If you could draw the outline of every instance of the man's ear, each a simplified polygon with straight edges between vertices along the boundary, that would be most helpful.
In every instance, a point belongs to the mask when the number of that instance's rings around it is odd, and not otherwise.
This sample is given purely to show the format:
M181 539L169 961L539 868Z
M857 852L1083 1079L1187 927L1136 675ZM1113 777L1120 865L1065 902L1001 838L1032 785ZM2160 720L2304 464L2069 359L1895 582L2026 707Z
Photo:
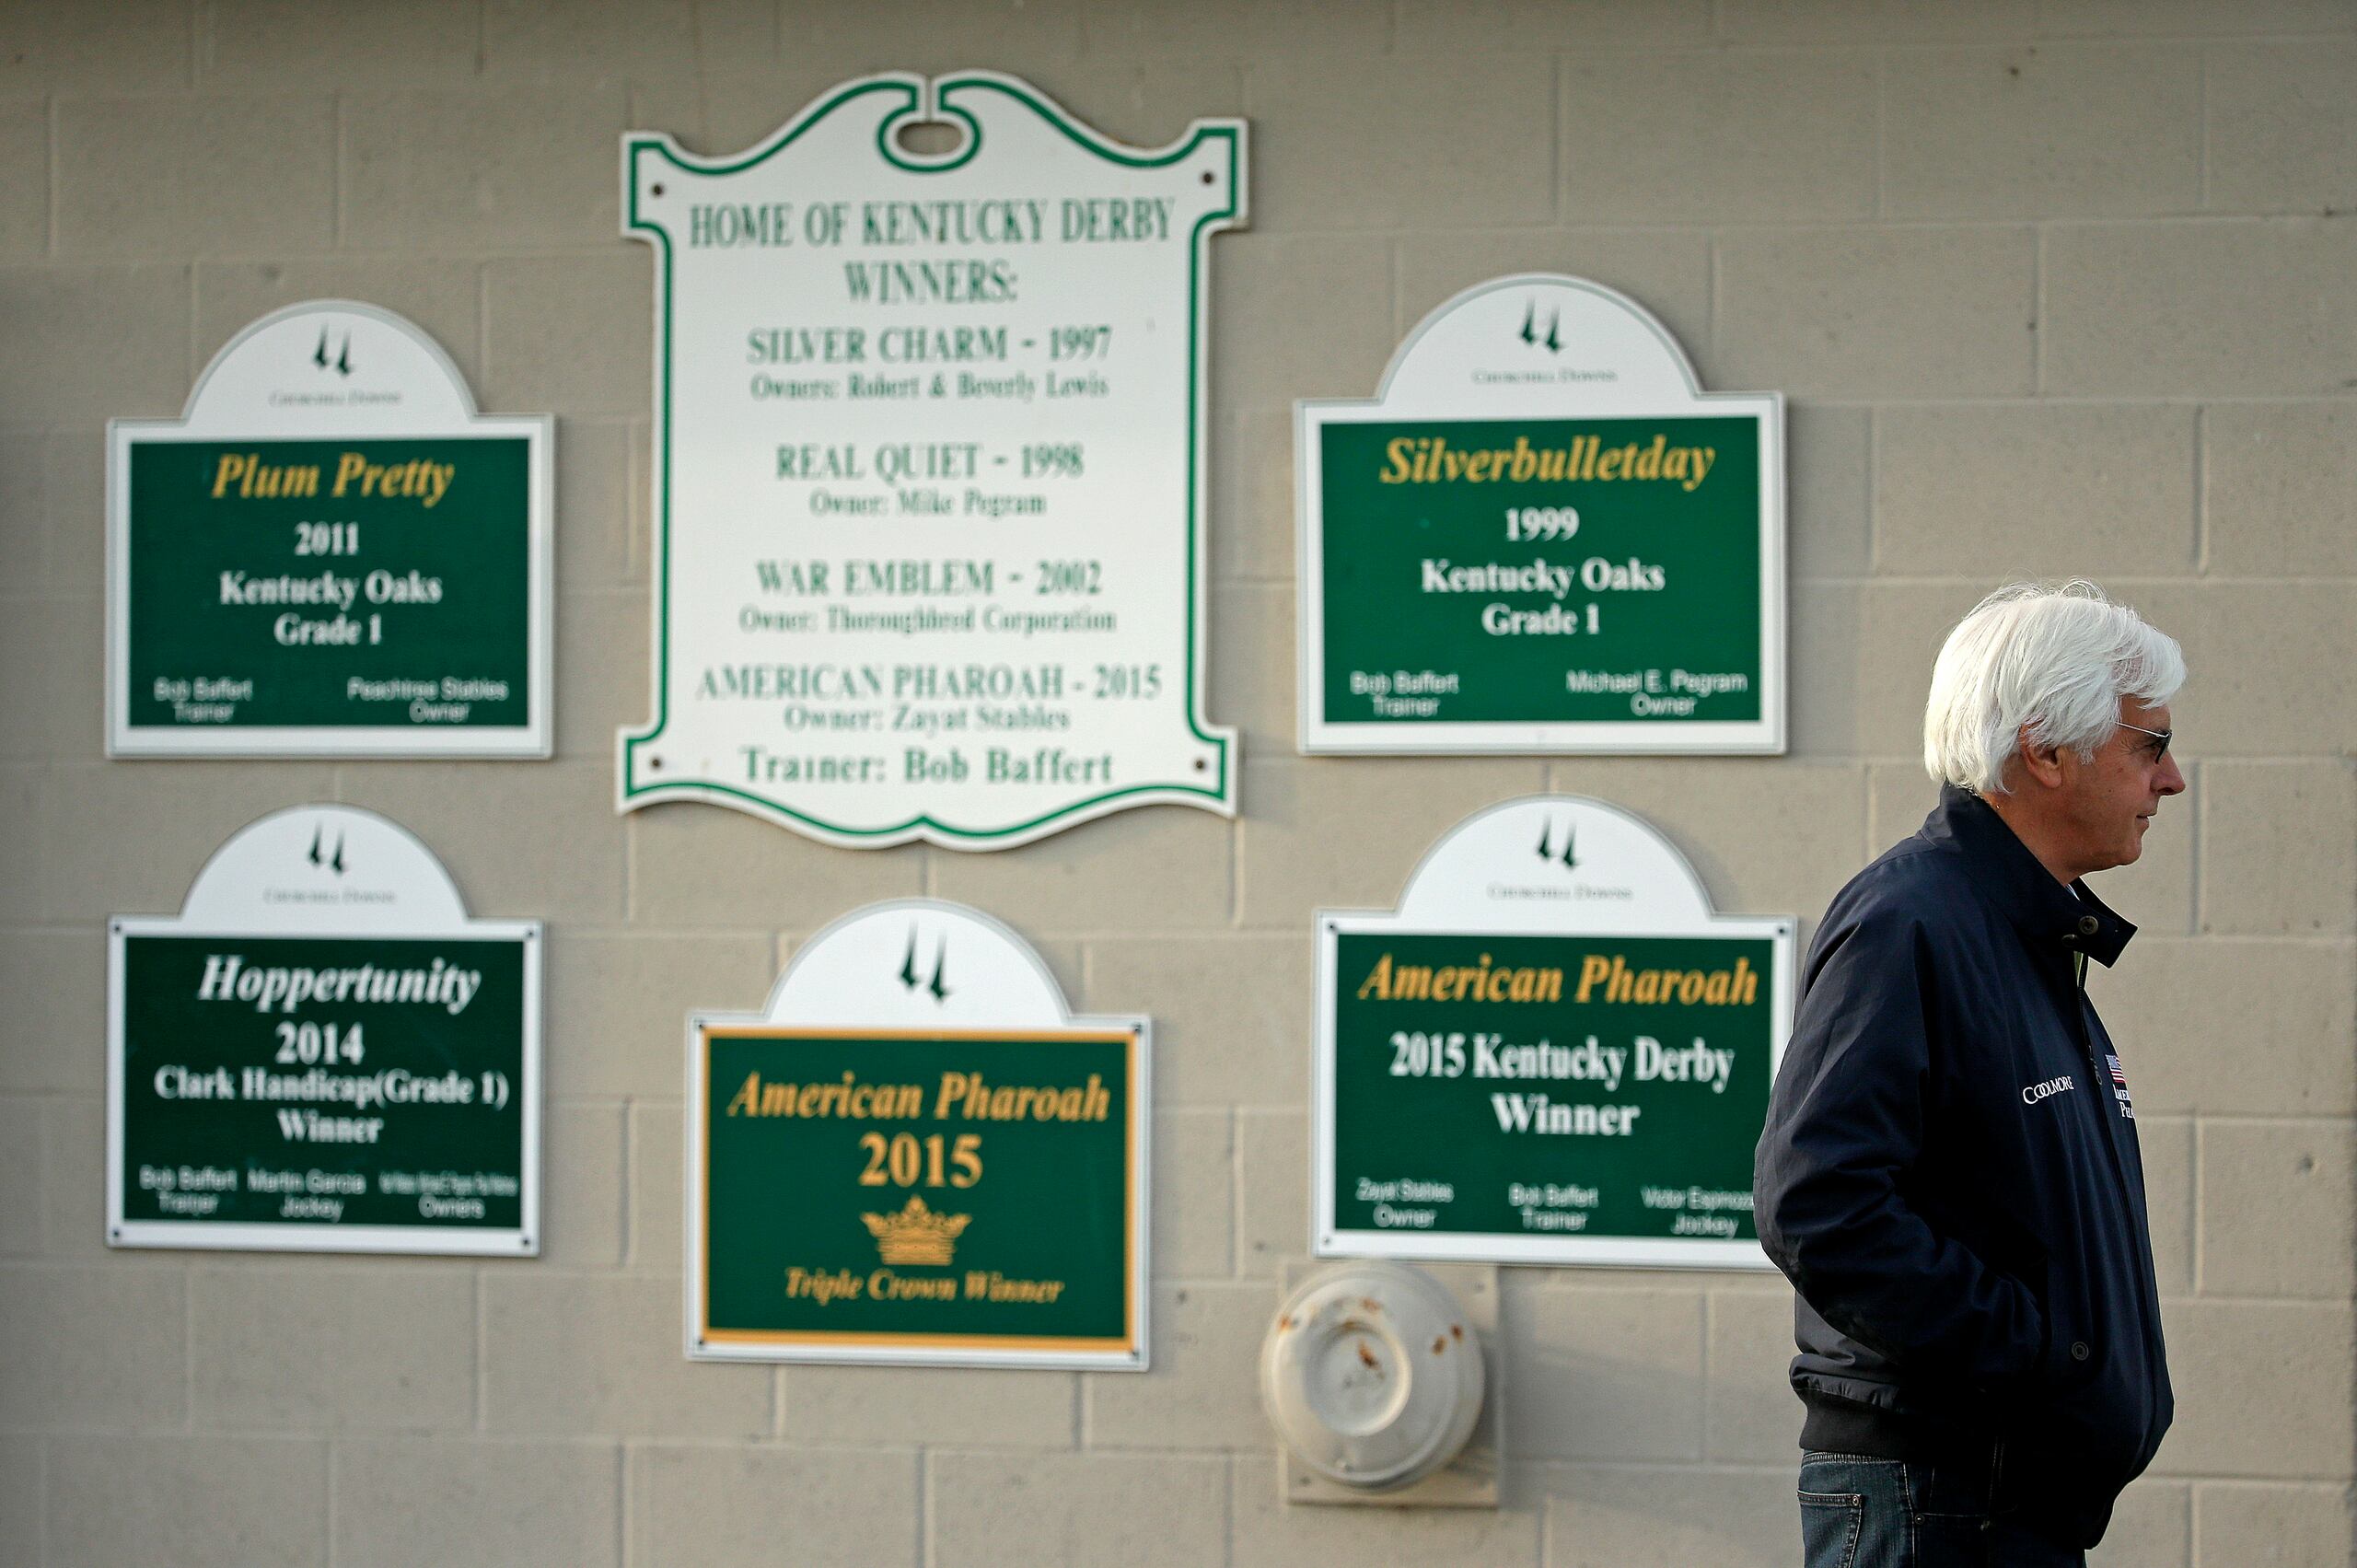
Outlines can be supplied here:
M2025 725L2017 734L2017 755L2024 772L2029 779L2045 787L2059 787L2064 779L2061 748L2040 742L2033 738L2030 726Z

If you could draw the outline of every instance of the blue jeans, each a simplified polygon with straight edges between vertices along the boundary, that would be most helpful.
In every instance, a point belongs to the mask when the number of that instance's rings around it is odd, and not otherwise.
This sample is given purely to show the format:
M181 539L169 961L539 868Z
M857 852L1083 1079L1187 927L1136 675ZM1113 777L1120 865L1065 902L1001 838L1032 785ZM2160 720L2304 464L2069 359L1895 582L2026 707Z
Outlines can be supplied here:
M1812 1452L1804 1454L1798 1482L1805 1568L2084 1568L2084 1556L1991 1515L1991 1464L1919 1461Z

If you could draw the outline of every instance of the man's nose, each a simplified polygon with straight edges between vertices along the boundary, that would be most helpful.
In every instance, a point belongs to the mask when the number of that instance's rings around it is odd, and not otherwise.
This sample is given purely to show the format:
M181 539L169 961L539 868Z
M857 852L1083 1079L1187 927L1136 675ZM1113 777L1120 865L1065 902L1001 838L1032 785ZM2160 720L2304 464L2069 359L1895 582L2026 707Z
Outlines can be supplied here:
M2178 768L2177 759L2173 756L2165 756L2163 768L2157 785L2158 793L2165 796L2181 793L2187 788L2184 778Z

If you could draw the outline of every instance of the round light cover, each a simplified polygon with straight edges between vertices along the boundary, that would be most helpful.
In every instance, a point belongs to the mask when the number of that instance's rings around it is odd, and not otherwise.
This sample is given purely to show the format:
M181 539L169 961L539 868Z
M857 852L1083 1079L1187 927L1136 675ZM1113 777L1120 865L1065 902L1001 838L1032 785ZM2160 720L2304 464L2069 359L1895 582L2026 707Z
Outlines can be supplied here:
M1306 1280L1284 1301L1264 1342L1260 1365L1263 1406L1281 1436L1308 1468L1338 1484L1368 1491L1389 1491L1413 1484L1450 1462L1470 1436L1483 1400L1485 1372L1478 1337L1452 1294L1429 1274L1402 1263L1364 1260L1329 1266Z

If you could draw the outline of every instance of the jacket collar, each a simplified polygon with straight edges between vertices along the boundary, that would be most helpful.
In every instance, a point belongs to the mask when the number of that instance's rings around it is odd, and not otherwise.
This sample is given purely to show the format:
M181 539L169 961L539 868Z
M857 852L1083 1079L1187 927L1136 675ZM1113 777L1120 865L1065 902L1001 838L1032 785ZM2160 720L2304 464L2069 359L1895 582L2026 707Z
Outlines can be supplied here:
M1917 836L1968 861L1980 891L2005 914L2037 951L2059 947L2082 953L2107 966L2113 965L2137 929L2097 899L2080 878L2066 888L2050 875L1998 814L1977 796L1950 784L1943 786L1940 803L1927 818Z

